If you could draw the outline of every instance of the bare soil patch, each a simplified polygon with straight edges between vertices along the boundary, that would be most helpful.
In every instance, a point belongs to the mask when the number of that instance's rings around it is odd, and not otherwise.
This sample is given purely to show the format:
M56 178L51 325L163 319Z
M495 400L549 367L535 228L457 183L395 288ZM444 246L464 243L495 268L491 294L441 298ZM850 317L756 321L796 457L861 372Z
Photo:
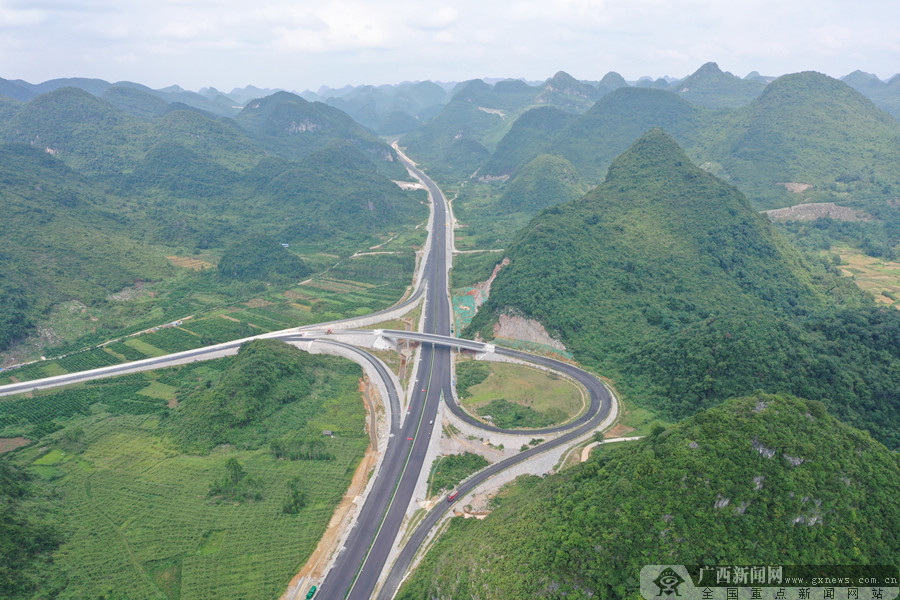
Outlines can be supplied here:
M635 428L627 426L620 423L615 426L609 430L604 433L604 437L607 438L625 437L625 434L635 431Z
M873 219L867 213L831 203L806 203L784 208L764 211L771 221L787 221L791 220L802 221L811 221L820 218L829 218L842 221L868 221Z
M201 270L213 267L214 265L207 261L190 257L168 256L166 257L173 265L194 270Z
M29 444L32 441L23 437L14 437L12 438L0 438L0 454L11 451Z
M273 303L262 298L254 298L244 304L251 308L262 308L274 305Z
M540 322L513 315L501 314L497 323L495 324L493 333L495 338L506 338L517 339L547 345L555 349L565 351L565 347L562 343L551 336Z
M288 290L281 293L286 299L296 300L310 300L314 298L310 296L293 290Z
M803 183L797 182L781 182L774 184L784 186L790 193L801 193L812 187L812 184Z

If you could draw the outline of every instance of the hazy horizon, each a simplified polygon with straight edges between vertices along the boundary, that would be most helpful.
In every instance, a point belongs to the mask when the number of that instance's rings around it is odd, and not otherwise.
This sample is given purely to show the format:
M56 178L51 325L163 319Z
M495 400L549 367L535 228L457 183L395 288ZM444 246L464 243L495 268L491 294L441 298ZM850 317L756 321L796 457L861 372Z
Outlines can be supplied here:
M232 0L165 0L124 3L107 0L0 0L0 77L38 83L55 78L76 77L135 81L157 89L175 84L192 91L211 86L225 92L250 85L300 91L429 80L455 82L479 78L507 78L541 82L561 70L580 80L596 80L614 70L631 82L645 76L683 78L710 60L741 78L753 71L775 76L809 69L838 78L858 69L887 80L900 70L900 42L884 29L900 19L900 6L890 0L870 0L863 9L837 0L753 0L736 5L708 0L553 0L487 3L464 0L450 4L423 0L348 1L339 4L266 0L251 6Z

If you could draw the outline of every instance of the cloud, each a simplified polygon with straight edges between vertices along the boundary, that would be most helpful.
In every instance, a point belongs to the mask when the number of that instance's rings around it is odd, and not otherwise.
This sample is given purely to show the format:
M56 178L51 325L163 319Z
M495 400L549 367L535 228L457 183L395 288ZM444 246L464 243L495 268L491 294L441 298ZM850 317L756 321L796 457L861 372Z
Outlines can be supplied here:
M900 20L900 9L895 0L867 0L864 11L841 0L745 0L737 3L718 0L371 0L343 0L339 3L307 0L157 0L151 3L116 0L0 0L0 77L34 80L65 76L86 76L143 81L160 87L173 83L196 88L210 85L227 88L253 83L270 87L313 88L326 84L337 88L347 83L386 83L408 79L460 80L488 76L506 76L542 80L561 69L585 79L599 79L607 70L616 70L632 80L642 75L685 76L710 59L740 76L754 69L771 75L811 68L838 76L858 68L890 77L900 63L900 42L889 27Z
M454 7L444 6L433 12L428 13L423 17L417 17L414 21L408 22L411 27L429 31L436 31L446 29L457 23L459 15L458 11Z
M33 8L9 8L0 6L0 28L6 28L28 26L38 25L46 21L49 15L47 11Z

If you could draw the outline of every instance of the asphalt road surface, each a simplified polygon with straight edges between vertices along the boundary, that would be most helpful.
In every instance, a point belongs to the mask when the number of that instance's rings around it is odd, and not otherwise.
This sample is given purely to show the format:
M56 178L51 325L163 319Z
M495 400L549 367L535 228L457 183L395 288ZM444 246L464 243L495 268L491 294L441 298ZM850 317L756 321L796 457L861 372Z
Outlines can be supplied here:
M340 600L344 598L363 600L371 598L382 573L387 558L394 546L425 459L441 396L452 397L450 393L450 347L424 343L422 347L408 416L400 433L390 438L384 459L376 483L370 492L346 543L319 589L315 598L323 600ZM448 213L444 196L435 184L411 163L405 163L428 188L432 199L433 213L430 251L427 257L423 275L427 291L423 316L424 332L447 336L450 332L450 309L447 278L449 254L447 243Z

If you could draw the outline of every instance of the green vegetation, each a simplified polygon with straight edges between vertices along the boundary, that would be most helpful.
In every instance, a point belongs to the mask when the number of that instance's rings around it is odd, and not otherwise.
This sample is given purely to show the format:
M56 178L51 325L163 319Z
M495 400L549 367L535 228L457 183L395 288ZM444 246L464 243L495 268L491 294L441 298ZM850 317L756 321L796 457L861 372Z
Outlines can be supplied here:
M261 447L267 436L267 428L263 426L266 420L286 404L298 404L310 395L313 376L305 366L308 358L307 354L278 340L254 340L243 345L235 359L224 372L218 383L192 397L189 401L181 403L173 413L166 427L185 449L208 451L218 445L226 443L253 449ZM320 407L306 401L301 408L313 412Z
M256 479L247 475L242 465L234 458L229 458L225 464L225 474L224 478L213 483L208 493L208 497L217 503L226 502L249 502L262 500L261 485Z
M471 182L461 189L453 203L456 217L466 225L458 234L457 245L462 248L502 248L511 241L513 234L525 226L530 218L544 208L576 199L588 191L588 186L581 181L574 166L567 160L556 156L541 154L523 166L509 183L501 188L496 182L490 184Z
M565 419L566 415L562 411L554 410L547 414L539 412L530 407L510 402L502 398L497 398L492 400L487 404L478 408L478 413L486 418L490 417L492 423L498 427L507 429L548 427Z
M461 254L454 257L451 273L451 285L454 290L472 286L488 279L496 265L500 263L504 255L502 253L482 252L483 253Z
M588 108L593 99L600 96L596 89L575 80L566 73L559 72L543 86L530 86L521 81L501 81L492 86L479 79L458 84L452 98L436 116L403 137L402 141L412 155L428 164L430 175L438 181L449 182L468 178L489 156L491 151L508 131L518 116L536 105L555 106L568 111L580 112ZM557 121L562 119L556 109L552 118Z
M539 155L538 150L548 137L563 129L577 117L573 114L550 106L532 108L516 119L509 131L500 141L491 157L482 166L479 173L483 175L504 176L514 176L522 166L527 164Z
M900 424L895 399L900 397L900 313L877 308L844 279L819 266L808 264L764 219L754 213L740 192L693 166L671 138L658 130L645 135L611 165L607 181L582 199L543 211L506 251L512 263L499 272L490 297L465 333L491 337L494 319L510 307L539 322L561 339L580 361L611 377L628 402L637 402L676 420L731 397L759 389L795 394L822 401L844 421L866 429L891 448L900 447Z
M896 118L900 119L900 95L896 94L900 86L900 77L894 76L885 83L874 75L857 70L840 79L869 98L880 108L886 112L891 114Z
M279 283L303 278L310 273L309 267L298 257L290 252L270 236L258 235L242 239L226 249L218 265L219 272L223 278L244 281L258 280Z
M288 493L283 503L282 512L286 514L290 514L294 515L299 513L308 503L308 494L300 488L300 479L295 477L288 482L287 487Z
M27 472L5 459L0 459L0 594L6 598L29 597L39 586L47 566L50 553L55 550L62 540L58 529L40 516L43 511L36 508L36 504L41 498L41 494L36 491Z
M623 87L605 95L588 112L567 120L544 108L524 113L478 171L478 176L490 181L516 175L527 163L542 153L568 159L580 177L589 183L601 183L612 160L648 130L659 126L675 138L697 165L737 186L757 208L774 208L812 201L832 202L867 211L878 220L852 241L858 246L865 244L882 254L900 243L900 211L894 201L900 186L898 175L900 124L846 84L817 73L807 72L781 76L759 93L759 80L741 80L722 72L710 62L672 90ZM702 105L725 108L716 111L687 102L691 97Z
M470 389L486 380L491 373L491 366L485 362L477 361L458 361L456 365L456 387L459 397L463 399L470 397L472 395Z
M15 397L3 400L3 431L16 435L28 432L34 443L5 458L33 473L35 496L22 504L36 525L51 527L60 541L47 563L39 544L33 543L40 573L35 593L40 597L79 598L89 597L246 599L276 597L314 549L367 446L364 409L358 393L359 369L356 365L335 357L295 355L296 349L272 341L250 344L237 356L101 381L64 390L41 392L33 398ZM231 435L221 423L231 423L254 401L245 390L272 393L261 400L232 439L241 447L223 444L206 454L185 453L177 436L182 419L191 419L193 402L209 409L211 400L225 398L221 418L214 414L200 446L209 447L213 435ZM269 440L288 440L297 435L322 440L329 460L279 460L271 454ZM281 390L290 382L307 382L308 393L285 404ZM19 555L8 565L18 567L26 585L33 573L24 563L28 557L17 548ZM37 529L20 528L21 533L37 541ZM171 395L180 402L177 410L165 407ZM320 436L325 429L337 432L334 438ZM27 599L35 596L24 586Z
M899 457L861 431L848 427L829 415L821 403L779 395L754 394L702 412L648 438L619 447L548 478L524 477L495 502L496 508L484 521L456 518L400 591L400 600L433 597L519 599L546 598L638 598L637 578L642 565L655 564L892 564L900 552L900 468Z
M396 236L408 244L415 243L414 226L424 221L427 209L421 202L423 192L405 192L390 180L408 177L389 147L334 108L276 95L262 103L260 119L239 119L249 128L177 105L138 117L77 88L62 87L9 110L0 120L0 206L8 229L0 266L0 352L27 337L40 326L65 344L90 333L97 342L196 313L198 294L245 300L265 289L261 281L280 285L286 280L321 266L315 256L324 251L345 257ZM235 260L241 240L266 236L293 247L287 254L269 256L264 272L249 273ZM287 119L303 123L298 107L306 103L313 112L310 136L278 129ZM215 272L188 273L174 265L214 266L228 249L233 249L222 268L231 267L229 279L215 278ZM46 354L43 348L33 348L32 355ZM135 90L115 92L133 98ZM411 254L410 246L392 248Z
M383 142L372 132L358 124L346 113L320 102L309 102L294 94L282 91L251 102L235 117L235 122L252 135L262 147L277 155L295 160L326 147L334 140L343 140L360 149L366 154L374 158L386 175L399 179L406 178L406 171L398 162L392 149Z
M445 491L451 491L462 481L490 464L486 459L479 455L469 452L458 454L442 456L435 460L431 470L430 488L429 496L437 495Z
M682 80L673 84L672 90L693 103L710 108L734 108L746 105L758 96L764 89L765 83L758 79L742 79L730 73L722 72L716 63L710 62L701 66L696 72Z

